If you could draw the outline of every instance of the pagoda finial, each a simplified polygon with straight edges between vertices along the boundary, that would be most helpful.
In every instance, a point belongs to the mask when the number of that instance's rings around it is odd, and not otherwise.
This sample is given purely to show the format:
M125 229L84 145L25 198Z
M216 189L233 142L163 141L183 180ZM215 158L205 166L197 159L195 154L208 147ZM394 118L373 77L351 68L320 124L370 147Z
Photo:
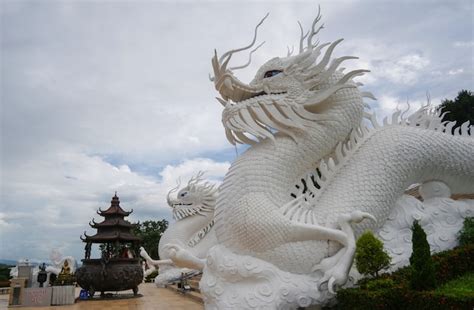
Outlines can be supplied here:
M115 195L112 197L112 201L111 202L112 206L119 206L120 200L119 202L119 197L117 195L117 191L115 191Z

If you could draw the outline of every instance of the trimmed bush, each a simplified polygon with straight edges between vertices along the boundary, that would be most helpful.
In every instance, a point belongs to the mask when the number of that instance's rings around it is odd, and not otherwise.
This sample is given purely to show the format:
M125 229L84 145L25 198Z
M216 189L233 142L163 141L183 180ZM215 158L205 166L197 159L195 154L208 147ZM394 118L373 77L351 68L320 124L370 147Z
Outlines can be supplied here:
M435 254L432 258L435 270L436 270L436 276L437 284L441 285L453 279L461 276L465 274L470 272L474 272L474 244L469 244L469 245L442 252Z
M474 244L474 217L469 217L471 218L465 218L464 222L463 223L463 227L459 233L459 239L458 237L459 243L462 247L463 246L470 244Z
M415 310L430 309L474 309L474 298L461 294L447 294L440 290L432 291L414 291L410 289L410 280L412 272L411 267L404 267L389 275L384 273L380 278L372 279L365 279L359 282L359 287L355 288L342 289L337 292L337 299L338 303L334 308L341 309L411 309ZM470 273L474 273L474 244L457 248L436 254L432 258L438 285L441 285L461 276Z
M379 275L379 271L386 269L390 266L390 256L385 252L383 248L383 244L380 240L375 237L371 231L367 231L361 235L356 244L355 261L356 267L358 271L362 274L366 275L370 275L374 277Z
M396 287L396 285L394 281L390 278L378 278L371 281L367 282L366 287L366 289L371 290L390 289Z
M465 275L464 275L448 282L441 286L436 289L436 293L437 292L447 295L452 295L456 296L456 295L469 297L474 299L474 273L470 273Z
M415 219L412 229L412 254L410 258L412 273L410 284L411 288L418 291L434 289L436 285L435 271L431 257L429 244L426 237L426 234L423 229Z
M156 277L157 277L159 273L158 270L154 270L156 271L153 271L150 275L146 276L145 281L147 283L153 282Z
M352 309L356 310L375 309L386 310L384 309L428 310L463 309L472 309L474 305L474 299L464 296L450 296L434 291L416 291L400 288L394 288L390 289L384 289L372 291L366 290L348 289L342 290L337 294L338 303L335 309Z

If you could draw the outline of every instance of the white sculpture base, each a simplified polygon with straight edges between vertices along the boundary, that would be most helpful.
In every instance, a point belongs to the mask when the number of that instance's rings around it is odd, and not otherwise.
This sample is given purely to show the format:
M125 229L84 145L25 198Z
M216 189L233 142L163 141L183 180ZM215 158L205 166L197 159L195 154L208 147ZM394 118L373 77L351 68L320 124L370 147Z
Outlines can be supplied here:
M420 193L424 201L421 201L411 196L403 195L396 203L383 227L377 232L378 236L384 243L384 247L387 252L392 258L392 265L389 271L393 271L405 266L409 265L409 261L412 251L412 233L411 228L413 224L414 220L418 220L425 231L432 254L451 249L458 245L458 234L463 226L464 218L474 216L474 200L470 199L462 200L454 200L450 198L452 192L447 185L442 182L436 181L431 181L420 186Z
M329 293L325 285L317 289L322 276L320 273L306 274L297 274L283 271L274 265L260 259L251 256L235 254L222 245L217 245L209 251L200 286L207 309L296 309L300 307L316 307L328 304L334 301L335 295ZM474 200L465 200L455 201L449 198L452 191L442 182L432 181L422 185L420 190L424 203L411 196L404 195L397 202L384 226L378 231L378 235L384 242L385 248L392 258L392 271L409 264L409 258L411 254L411 227L414 220L418 220L425 230L433 253L453 248L457 243L457 234L462 227L464 218L474 215ZM350 279L345 286L352 286L355 278L361 278L356 270L351 270Z
M296 309L300 307L307 307L313 305L321 305L330 301L335 296L328 292L326 288L322 291L318 290L319 276L315 275L295 274L283 271L268 262L249 256L235 254L221 245L217 245L209 251L206 264L200 284L200 288L203 293L206 309Z
M191 274L195 273L196 274L200 273L200 271L186 268L178 268L174 266L170 268L163 270L163 268L160 268L160 273L156 278L155 276L154 282L157 287L164 287L169 284L174 282L179 281L183 273L187 274Z

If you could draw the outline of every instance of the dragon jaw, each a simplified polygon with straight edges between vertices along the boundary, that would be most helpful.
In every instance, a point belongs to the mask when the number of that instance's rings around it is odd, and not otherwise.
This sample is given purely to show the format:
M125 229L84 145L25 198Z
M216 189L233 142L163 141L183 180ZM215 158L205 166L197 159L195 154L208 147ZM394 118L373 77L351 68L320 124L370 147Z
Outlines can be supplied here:
M227 68L233 53L252 47L255 42L258 28L266 17L257 25L252 43L247 47L230 51L218 58L217 51L212 59L214 77L211 79L222 98L216 98L224 107L222 119L227 138L231 144L241 143L252 144L257 143L247 135L255 137L259 141L266 139L274 140L274 132L280 132L289 136L295 140L295 131L306 131L314 127L315 122L327 121L332 119L331 115L325 111L321 112L319 108L332 95L339 90L345 88L354 88L358 86L350 79L363 74L369 70L354 70L344 75L339 67L343 61L358 58L350 56L346 56L334 59L330 62L333 50L343 39L338 40L330 44L312 44L312 37L318 33L322 26L316 29L316 25L321 17L319 13L313 23L311 31L304 35L301 31L300 52L296 56L276 57L266 62L257 72L254 79L248 84L241 82L234 74L232 70L237 68ZM303 40L308 37L307 46L303 48ZM327 48L323 56L318 60L325 46ZM331 77L335 77L330 85L326 83Z

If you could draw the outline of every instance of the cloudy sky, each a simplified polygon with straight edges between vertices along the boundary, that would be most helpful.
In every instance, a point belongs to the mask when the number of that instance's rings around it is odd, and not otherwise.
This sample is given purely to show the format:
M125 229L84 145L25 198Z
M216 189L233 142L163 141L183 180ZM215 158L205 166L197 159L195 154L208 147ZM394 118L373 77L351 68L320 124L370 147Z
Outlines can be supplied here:
M94 232L87 225L99 207L108 208L112 196L117 190L124 209L135 209L130 221L171 218L164 196L178 177L185 179L200 170L205 170L209 179L219 182L236 155L236 150L227 143L220 120L221 107L214 98L217 94L208 79L211 57L215 47L219 53L247 44L252 37L254 25L269 11L270 15L261 28L258 40L267 42L254 56L253 65L237 74L244 80L249 80L259 66L272 57L286 55L287 46L297 45L299 38L298 19L308 28L317 11L317 2L224 1L220 2L163 1L13 1L1 0L1 78L0 82L1 124L0 258L13 259L26 258L47 259L52 248L83 259L83 246L78 237L83 231ZM445 98L454 98L460 89L473 89L473 6L471 0L417 1L320 1L325 27L320 36L321 43L346 38L335 54L360 56L360 60L353 61L346 67L371 69L371 73L359 79L379 99L370 105L382 117L399 106L403 108L407 100L415 106L425 101L428 91L435 105ZM234 64L245 63L244 54L233 59Z

